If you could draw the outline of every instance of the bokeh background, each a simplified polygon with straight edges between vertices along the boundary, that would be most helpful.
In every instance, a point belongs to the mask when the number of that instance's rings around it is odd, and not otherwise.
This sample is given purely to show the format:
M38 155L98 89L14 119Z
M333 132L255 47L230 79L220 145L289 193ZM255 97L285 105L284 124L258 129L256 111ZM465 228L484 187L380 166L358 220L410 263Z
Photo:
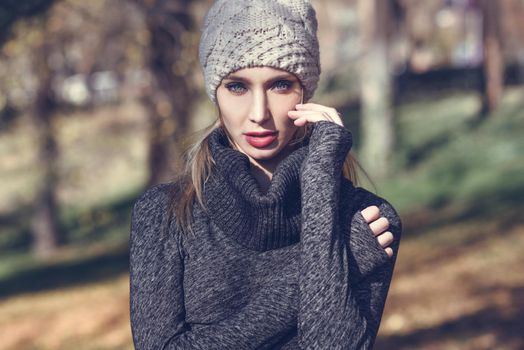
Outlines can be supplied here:
M179 171L184 151L196 131L212 123L217 112L205 95L197 54L200 26L210 0L3 0L0 7L0 349L132 349L129 316L128 236L132 203L149 185L170 180ZM355 139L354 151L373 183L363 176L363 185L389 200L400 212L404 225L404 237L375 349L524 349L524 253L524 16L524 0L331 0L313 1L318 13L323 78L313 101L338 108Z

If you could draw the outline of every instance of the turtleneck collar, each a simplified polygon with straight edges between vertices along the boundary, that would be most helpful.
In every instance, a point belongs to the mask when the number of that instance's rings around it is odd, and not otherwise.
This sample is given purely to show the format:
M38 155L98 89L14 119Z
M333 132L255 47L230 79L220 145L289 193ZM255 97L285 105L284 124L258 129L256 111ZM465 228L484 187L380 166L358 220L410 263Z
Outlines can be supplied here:
M204 198L211 220L227 235L243 246L256 251L264 251L284 247L300 241L301 210L300 167L308 152L307 139L278 164L272 176L271 182L267 193L262 192L256 180L250 171L250 162L247 155L230 147L225 131L221 128L217 128L210 133L209 141L210 151L216 164L213 173L205 184L204 189Z

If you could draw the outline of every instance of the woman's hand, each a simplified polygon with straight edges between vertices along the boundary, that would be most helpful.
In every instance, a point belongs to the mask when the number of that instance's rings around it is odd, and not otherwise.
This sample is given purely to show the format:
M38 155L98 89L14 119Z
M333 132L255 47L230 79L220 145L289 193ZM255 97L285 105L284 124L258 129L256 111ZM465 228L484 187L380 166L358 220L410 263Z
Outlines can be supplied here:
M336 109L318 104L310 103L296 105L296 110L292 110L288 112L288 116L293 119L296 126L302 126L309 122L313 123L322 120L327 120L344 127L340 114L338 113ZM389 257L393 257L393 250L390 246L394 239L393 234L387 230L389 227L389 223L388 219L384 217L380 217L380 212L378 206L370 206L361 211L364 218L369 225L381 247L383 248Z
M307 122L313 123L322 120L327 120L335 123L341 126L344 126L340 115L336 109L318 104L310 103L300 104L296 105L296 110L292 110L288 112L288 116L293 119L296 126L304 126Z
M389 231L386 230L389 228L389 222L387 218L380 216L380 212L378 206L370 206L361 211L361 212L365 220L369 225L380 245L385 251L389 257L393 257L393 251L390 246L394 239L393 234Z

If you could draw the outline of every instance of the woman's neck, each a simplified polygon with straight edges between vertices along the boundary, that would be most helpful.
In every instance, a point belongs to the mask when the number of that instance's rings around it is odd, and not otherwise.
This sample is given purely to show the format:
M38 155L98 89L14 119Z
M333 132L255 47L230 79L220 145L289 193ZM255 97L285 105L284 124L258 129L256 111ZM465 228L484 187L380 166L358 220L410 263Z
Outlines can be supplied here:
M209 149L215 165L203 189L203 199L211 220L224 232L244 246L259 251L265 251L282 247L299 242L300 238L300 171L301 165L308 153L308 148L301 144L289 153L280 151L274 158L252 162L248 155L233 148L223 129L219 128L213 131L209 137Z
M250 157L250 172L259 184L260 189L263 193L267 192L270 186L274 171L275 171L279 163L289 155L293 151L294 147L288 146L282 150L274 157L270 159L264 160L256 160Z
M253 176L257 182L262 193L267 193L268 190L271 182L272 176L272 172L267 170L252 163L250 169L250 171Z

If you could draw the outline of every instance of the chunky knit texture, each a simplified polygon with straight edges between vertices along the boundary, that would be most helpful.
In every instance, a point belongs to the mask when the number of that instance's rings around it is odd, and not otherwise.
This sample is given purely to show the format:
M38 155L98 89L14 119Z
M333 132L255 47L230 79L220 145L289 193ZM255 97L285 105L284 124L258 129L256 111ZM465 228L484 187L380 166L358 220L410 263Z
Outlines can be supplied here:
M278 165L267 193L262 193L256 181L250 174L248 157L228 147L223 129L215 129L211 135L211 150L217 164L215 173L206 185L205 196L208 212L194 205L194 235L181 236L173 221L168 222L167 210L174 184L161 184L148 189L136 203L133 210L130 243L130 281L131 323L135 349L371 349L378 330L398 251L401 232L399 216L388 202L361 188L356 188L342 176L342 163L351 146L351 135L347 129L329 121L315 122L309 138ZM394 257L389 258L377 241L360 211L369 205L378 205L382 215L388 218L395 238L393 245Z
M207 95L216 103L216 90L224 77L233 72L243 68L262 66L277 68L293 73L298 77L304 87L304 99L309 100L313 95L318 83L320 72L319 47L317 36L317 23L315 11L308 0L283 0L271 1L249 0L216 0L205 16L199 50L200 63L203 69Z

